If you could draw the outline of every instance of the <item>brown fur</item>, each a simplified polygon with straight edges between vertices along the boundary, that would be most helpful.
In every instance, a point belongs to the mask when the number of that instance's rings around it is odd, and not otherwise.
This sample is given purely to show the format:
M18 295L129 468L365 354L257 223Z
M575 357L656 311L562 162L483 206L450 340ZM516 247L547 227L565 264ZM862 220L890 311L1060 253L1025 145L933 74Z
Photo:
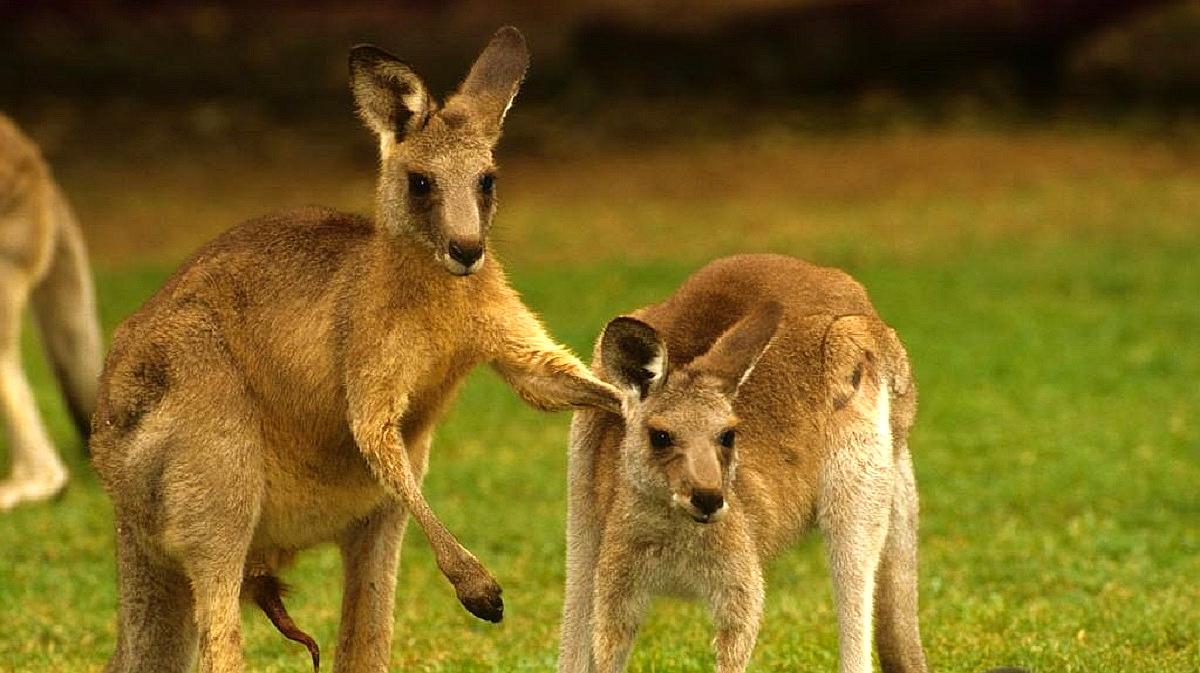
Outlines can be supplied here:
M502 29L480 57L461 90L492 92L486 101L461 92L448 101L445 110L469 110L452 125L446 121L412 71L374 47L357 47L351 53L351 81L364 122L380 136L381 168L375 221L314 208L244 223L208 244L117 330L103 377L92 442L94 463L115 505L120 606L118 643L108 671L185 671L199 646L200 670L224 673L243 670L238 600L246 577L274 576L297 551L329 540L341 546L345 586L334 671L384 671L388 666L397 560L408 513L415 517L464 607L481 618L497 621L502 617L501 589L485 568L436 518L420 491L434 425L452 400L460 381L475 364L488 362L531 404L548 410L588 404L617 409L617 395L553 340L508 284L496 260L457 261L450 243L484 245L496 202L480 179L494 170L491 154L504 110L494 104L499 86L512 97L528 56L514 29ZM430 189L417 193L412 176L424 175ZM499 68L515 80L499 83L489 77Z
M36 146L5 116L0 113L0 406L3 412L12 464L11 475L0 483L0 510L54 496L65 486L68 472L48 439L20 362L21 318L27 303L32 303L45 348L77 428L85 435L95 402L97 382L101 365L101 341L90 270L83 240L73 214Z
M917 499L907 442L917 399L905 352L894 332L877 316L863 288L844 273L776 255L746 255L719 260L696 272L671 298L609 323L598 345L594 369L626 392L623 416L593 411L577 411L571 434L567 588L559 673L614 672L622 670L642 615L652 594L674 593L705 600L714 614L718 672L742 672L750 658L762 610L764 564L815 524L825 533L836 597L843 673L866 673L871 668L871 622L884 671L911 673L927 670L917 625L916 568Z

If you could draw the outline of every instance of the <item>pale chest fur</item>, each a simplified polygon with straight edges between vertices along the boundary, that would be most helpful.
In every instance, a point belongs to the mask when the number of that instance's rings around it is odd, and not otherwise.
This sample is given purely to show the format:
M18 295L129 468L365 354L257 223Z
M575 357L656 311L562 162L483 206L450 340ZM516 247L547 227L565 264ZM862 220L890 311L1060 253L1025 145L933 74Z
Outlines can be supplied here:
M680 512L674 510L637 506L619 496L616 506L606 519L604 544L613 550L620 549L624 557L619 561L641 586L654 595L663 595L691 599L708 599L745 576L746 566L757 566L758 562L744 512L732 512L719 523L709 525L696 523Z

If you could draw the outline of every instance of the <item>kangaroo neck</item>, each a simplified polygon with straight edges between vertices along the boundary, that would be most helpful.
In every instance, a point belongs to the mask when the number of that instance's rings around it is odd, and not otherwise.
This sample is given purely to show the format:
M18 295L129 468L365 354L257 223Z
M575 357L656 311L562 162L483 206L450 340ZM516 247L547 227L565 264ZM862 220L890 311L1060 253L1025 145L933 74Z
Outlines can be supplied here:
M351 302L367 311L389 313L398 308L444 314L452 313L463 319L474 314L507 283L498 261L490 257L476 273L465 276L455 276L437 259L429 246L409 235L392 233L380 228L372 238L361 260L362 268L348 270L354 279Z

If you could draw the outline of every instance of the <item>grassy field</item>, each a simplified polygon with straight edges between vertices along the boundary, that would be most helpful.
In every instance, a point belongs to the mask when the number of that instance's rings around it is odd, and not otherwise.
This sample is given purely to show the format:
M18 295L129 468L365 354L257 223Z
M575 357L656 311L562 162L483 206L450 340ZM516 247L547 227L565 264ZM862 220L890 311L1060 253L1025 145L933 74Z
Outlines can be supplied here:
M922 494L921 618L930 664L949 673L1013 663L1048 672L1200 670L1200 166L1200 146L1163 140L1070 132L923 133L817 139L769 136L709 146L507 158L497 242L517 286L558 336L583 354L607 318L670 293L687 274L711 257L746 250L778 251L845 268L862 280L909 348L921 389L921 407L911 444ZM393 668L406 671L549 671L554 665L563 576L566 415L540 415L525 408L489 372L475 374L438 435L426 490L433 506L506 586L506 620L499 627L475 621L460 608L418 533L406 541L397 605ZM234 152L176 159L155 169L82 157L60 167L97 257L104 326L110 329L152 292L187 249L241 218L288 204L321 202L362 210L369 208L371 156L329 159L323 171L297 171L298 159L317 159L322 148L288 148L251 162ZM70 458L75 480L61 500L0 515L0 671L98 671L114 645L115 596L110 508L87 467L31 337L27 342L32 372L52 433ZM814 539L778 560L769 576L767 609L752 671L835 670L836 631L822 546ZM665 601L655 607L635 649L631 671L711 671L709 619L697 606ZM341 575L335 550L321 547L304 555L286 578L295 585L291 613L333 656ZM281 639L257 611L245 610L247 665L255 671L306 671L304 649Z

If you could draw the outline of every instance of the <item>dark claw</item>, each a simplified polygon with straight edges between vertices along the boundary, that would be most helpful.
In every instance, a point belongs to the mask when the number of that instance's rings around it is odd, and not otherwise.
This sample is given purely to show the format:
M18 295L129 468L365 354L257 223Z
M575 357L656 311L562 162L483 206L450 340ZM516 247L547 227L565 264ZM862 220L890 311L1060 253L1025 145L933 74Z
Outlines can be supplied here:
M459 596L460 602L473 615L488 622L497 623L501 622L503 618L503 602L500 589L497 585L495 592L479 596Z

